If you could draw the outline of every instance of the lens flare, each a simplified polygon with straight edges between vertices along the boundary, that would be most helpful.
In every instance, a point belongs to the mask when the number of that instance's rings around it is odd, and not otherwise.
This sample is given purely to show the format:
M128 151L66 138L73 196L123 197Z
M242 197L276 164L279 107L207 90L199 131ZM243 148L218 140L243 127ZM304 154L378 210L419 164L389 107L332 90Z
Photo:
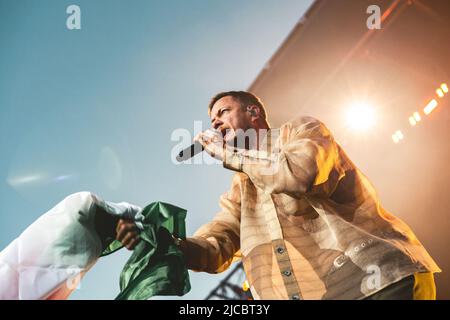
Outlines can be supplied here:
M366 103L355 103L348 109L345 115L347 125L354 130L361 131L365 131L371 128L375 124L376 118L375 112L373 107Z

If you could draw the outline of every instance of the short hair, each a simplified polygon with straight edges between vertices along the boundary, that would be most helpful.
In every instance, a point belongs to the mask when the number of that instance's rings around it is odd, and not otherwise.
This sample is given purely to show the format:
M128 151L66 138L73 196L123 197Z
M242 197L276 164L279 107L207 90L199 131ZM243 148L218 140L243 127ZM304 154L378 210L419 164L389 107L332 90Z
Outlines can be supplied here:
M219 100L224 97L231 96L236 100L240 102L242 108L245 108L250 105L257 105L261 112L261 116L264 120L267 117L265 108L261 100L255 95L249 92L245 91L227 91L225 92L221 92L215 95L211 100L208 106L208 114L210 115L212 109L215 103Z

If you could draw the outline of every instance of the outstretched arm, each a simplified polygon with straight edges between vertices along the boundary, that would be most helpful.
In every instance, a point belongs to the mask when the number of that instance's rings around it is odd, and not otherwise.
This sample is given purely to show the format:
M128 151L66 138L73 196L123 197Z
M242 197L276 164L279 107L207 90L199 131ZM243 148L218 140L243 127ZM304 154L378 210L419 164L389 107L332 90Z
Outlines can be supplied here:
M227 269L233 261L235 254L240 248L240 214L241 210L240 199L240 180L239 175L235 175L231 189L220 198L220 203L221 211L216 215L212 221L202 226L195 232L194 236L180 242L179 246L185 256L188 268L197 271L202 271L210 273L218 273Z

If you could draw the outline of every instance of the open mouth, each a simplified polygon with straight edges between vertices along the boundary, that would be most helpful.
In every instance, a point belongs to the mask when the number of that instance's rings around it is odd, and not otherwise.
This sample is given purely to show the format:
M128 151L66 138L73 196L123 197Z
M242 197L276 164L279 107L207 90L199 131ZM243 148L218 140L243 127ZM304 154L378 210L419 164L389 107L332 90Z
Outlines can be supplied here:
M223 136L224 141L228 141L234 138L235 134L234 135L234 130L230 128L225 128L221 130L222 138Z

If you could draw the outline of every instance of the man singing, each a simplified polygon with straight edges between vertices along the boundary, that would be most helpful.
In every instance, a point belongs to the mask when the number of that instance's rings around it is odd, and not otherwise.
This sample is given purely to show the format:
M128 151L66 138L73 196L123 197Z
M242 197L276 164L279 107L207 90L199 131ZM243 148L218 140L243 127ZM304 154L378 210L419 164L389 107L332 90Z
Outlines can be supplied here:
M236 171L229 191L220 197L221 210L212 221L203 226L191 238L175 240L184 254L189 269L214 273L225 271L236 258L241 258L253 297L260 299L435 299L436 294L433 273L441 271L411 230L405 223L385 210L380 203L373 186L351 161L323 123L311 117L301 117L274 129L270 128L266 118L266 112L260 99L248 92L232 91L216 94L209 105L209 113L214 131L208 130L198 135L195 140L201 143L209 154L222 162L225 168ZM118 238L131 250L137 242L138 235L132 224L122 221L118 227ZM254 132L253 139L241 139L243 135L250 131Z

